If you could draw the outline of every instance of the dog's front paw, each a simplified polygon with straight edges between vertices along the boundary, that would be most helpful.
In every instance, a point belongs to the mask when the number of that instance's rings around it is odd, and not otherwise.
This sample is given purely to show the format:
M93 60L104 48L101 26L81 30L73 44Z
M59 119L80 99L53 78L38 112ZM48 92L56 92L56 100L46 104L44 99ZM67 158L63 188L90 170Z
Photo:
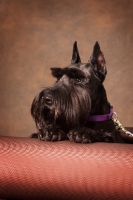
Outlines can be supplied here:
M72 141L79 143L91 143L95 142L95 136L94 138L95 133L92 129L85 127L79 127L81 128L76 128L70 131L67 136L68 136L68 138Z
M47 128L46 130L46 128L42 130L39 131L38 136L39 139L45 141L54 141L52 142L57 141L61 141L66 139L66 135L65 134L60 128L56 127L51 127L53 128Z
M38 138L38 133L32 133L30 136L30 138Z

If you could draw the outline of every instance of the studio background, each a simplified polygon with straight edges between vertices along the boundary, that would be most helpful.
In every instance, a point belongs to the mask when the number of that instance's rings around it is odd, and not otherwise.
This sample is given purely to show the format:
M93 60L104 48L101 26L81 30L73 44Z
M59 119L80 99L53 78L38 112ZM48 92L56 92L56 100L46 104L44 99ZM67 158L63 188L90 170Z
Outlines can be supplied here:
M84 0L0 0L0 135L18 136L19 137L27 136L36 131L35 124L30 114L30 108L34 97L43 87L52 86L55 80L51 75L50 67L64 67L70 64L72 53L73 42L78 40L78 46L82 62L87 62L92 52L95 41L99 41L102 50L106 60L108 73L104 83L109 101L118 115L120 120L124 126L133 126L133 39L133 0Z

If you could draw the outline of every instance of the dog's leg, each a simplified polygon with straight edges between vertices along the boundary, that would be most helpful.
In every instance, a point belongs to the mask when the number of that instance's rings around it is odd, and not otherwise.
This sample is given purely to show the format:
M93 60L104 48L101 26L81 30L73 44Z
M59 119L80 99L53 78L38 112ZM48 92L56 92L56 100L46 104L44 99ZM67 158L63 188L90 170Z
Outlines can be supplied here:
M86 143L101 142L114 142L114 136L112 136L112 133L105 132L101 131L100 132L98 131L93 130L87 127L80 127L78 128L73 129L67 134L69 135L67 135L70 140L78 143Z
M39 131L37 134L38 139L45 141L54 141L52 142L57 141L61 141L67 139L66 137L67 137L65 133L59 128L61 127L55 126L48 126L50 127L46 127L40 130Z
M67 135L70 140L78 143L92 143L96 141L95 135L95 131L92 130L92 129L85 127L77 127L79 128L72 129Z
M55 105L54 102L53 97L49 90L44 90L36 96L32 104L31 109L31 113L35 121L38 132L39 133L33 133L31 136L31 138L37 138L44 141L58 141L65 140L67 136L66 135L60 126L58 126L56 121L58 120L59 112L59 111Z
M114 143L115 141L115 134L113 132L109 132L101 130L100 131L96 131L96 133L97 137L100 142L109 142Z
M32 133L30 136L30 138L38 138L38 133Z

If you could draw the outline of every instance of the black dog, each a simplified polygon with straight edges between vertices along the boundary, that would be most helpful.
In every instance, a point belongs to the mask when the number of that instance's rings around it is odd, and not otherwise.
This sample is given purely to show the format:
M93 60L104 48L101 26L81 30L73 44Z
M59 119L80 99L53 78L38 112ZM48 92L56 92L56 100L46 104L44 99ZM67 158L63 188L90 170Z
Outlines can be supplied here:
M82 63L80 58L77 46L77 42L75 42L73 48L73 52L71 64L65 68L51 68L52 74L57 80L53 87L47 88L43 90L37 95L33 101L31 108L31 113L35 121L37 128L39 132L36 134L32 134L32 137L37 137L42 140L51 141L57 141L67 139L77 142L82 143L89 143L97 141L116 142L124 142L124 141L118 132L116 135L115 126L113 120L112 121L113 109L107 99L106 92L102 83L104 80L107 73L106 64L104 56L97 41L95 44L92 55L87 63Z

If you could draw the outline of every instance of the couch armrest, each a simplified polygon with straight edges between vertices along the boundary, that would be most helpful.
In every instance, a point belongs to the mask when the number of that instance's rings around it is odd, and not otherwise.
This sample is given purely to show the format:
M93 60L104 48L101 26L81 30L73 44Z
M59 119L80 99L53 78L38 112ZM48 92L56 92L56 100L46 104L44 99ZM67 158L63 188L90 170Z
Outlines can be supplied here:
M133 180L133 144L104 143L82 144L74 143L70 141L52 142L44 142L36 139L26 138L4 137L0 137L0 198L27 199L31 199L35 198L40 199L103 199L111 198L109 199L133 199L133 193L132 182Z

